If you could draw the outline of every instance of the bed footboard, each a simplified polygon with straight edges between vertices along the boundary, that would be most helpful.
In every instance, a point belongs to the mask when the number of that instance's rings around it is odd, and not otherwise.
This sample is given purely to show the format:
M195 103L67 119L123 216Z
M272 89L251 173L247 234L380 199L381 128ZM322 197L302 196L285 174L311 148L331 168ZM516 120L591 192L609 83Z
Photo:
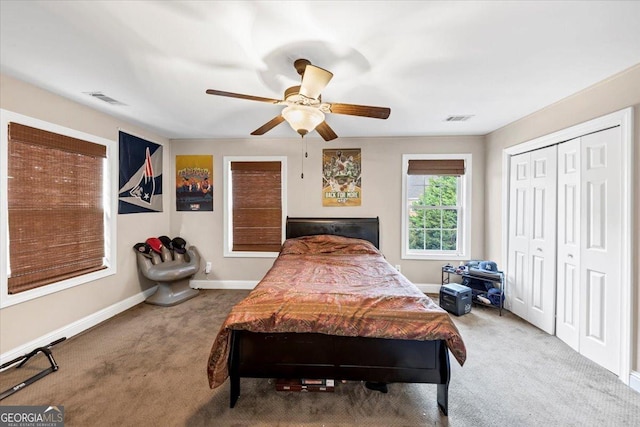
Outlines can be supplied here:
M448 350L444 341L418 341L336 336L308 333L258 333L234 330L231 336L231 347L229 363L230 384L231 388L230 407L234 407L240 394L240 377L267 378L326 378L387 383L401 382L408 383L430 383L437 384L437 403L444 415L448 415L448 386L450 378L450 368Z

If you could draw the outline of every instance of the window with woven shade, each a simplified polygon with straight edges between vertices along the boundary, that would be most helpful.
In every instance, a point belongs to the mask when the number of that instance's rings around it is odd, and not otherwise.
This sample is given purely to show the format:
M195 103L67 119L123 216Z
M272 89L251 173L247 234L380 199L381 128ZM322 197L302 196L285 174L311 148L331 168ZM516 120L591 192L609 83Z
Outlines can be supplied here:
M104 180L107 152L105 145L95 143L10 121L8 125L7 170L7 204L9 261L7 271L8 294L15 294L106 268L105 261L105 219Z
M230 219L230 244L231 252L271 253L279 252L282 243L283 221L283 162L279 160L252 160L237 159L229 161L231 218Z
M402 257L408 259L464 259L469 256L470 244L470 210L471 156L466 154L453 155L403 155L403 236Z

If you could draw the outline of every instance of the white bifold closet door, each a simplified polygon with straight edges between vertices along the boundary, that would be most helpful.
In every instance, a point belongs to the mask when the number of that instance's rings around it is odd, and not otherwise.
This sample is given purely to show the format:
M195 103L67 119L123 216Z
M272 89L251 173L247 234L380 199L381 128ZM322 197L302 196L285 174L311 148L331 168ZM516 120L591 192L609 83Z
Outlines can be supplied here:
M620 169L622 140L619 126L577 138L559 145L558 203L558 257L557 336L582 354L616 374L619 374L619 352L620 340L619 329L621 298L620 273L622 205L621 198L622 179Z
M511 157L510 177L509 238L507 290L512 312L550 334L555 334L556 252L556 230L557 148L555 145Z
M575 350L579 351L580 332L579 319L580 255L581 251L580 242L581 225L580 217L581 213L580 200L580 137L563 143L558 146L558 242L557 257L558 261L557 272L556 335Z

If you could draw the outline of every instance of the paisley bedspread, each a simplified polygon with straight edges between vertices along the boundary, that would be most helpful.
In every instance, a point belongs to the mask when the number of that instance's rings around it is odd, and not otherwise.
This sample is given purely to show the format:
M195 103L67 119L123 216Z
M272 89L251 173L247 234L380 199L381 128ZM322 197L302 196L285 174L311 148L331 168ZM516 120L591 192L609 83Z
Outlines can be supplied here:
M372 244L364 240L328 235L318 235L286 240L278 257L263 279L245 299L233 307L213 343L207 367L210 388L222 385L228 376L228 359L230 347L230 330L246 330L254 332L291 332L413 340L445 340L451 353L462 366L466 358L466 349L459 332L447 313L397 271Z

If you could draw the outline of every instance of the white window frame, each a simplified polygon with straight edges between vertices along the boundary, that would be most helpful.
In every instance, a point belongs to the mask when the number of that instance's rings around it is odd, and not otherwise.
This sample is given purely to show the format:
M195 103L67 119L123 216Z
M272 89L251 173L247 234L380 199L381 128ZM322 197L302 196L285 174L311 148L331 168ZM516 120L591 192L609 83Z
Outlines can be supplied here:
M266 258L277 258L278 252L237 251L233 251L232 247L233 243L233 211L231 165L232 162L270 162L277 161L281 163L281 187L282 221L281 225L282 235L282 241L284 241L286 233L287 203L287 156L224 156L223 161L224 172L223 179L223 186L225 190L223 195L224 215L224 230L223 235L224 253L224 257Z
M471 207L472 199L471 195L472 181L472 153L462 154L403 154L402 159L402 214L401 225L402 243L401 259L424 260L470 260L471 234ZM408 191L408 166L410 160L436 160L461 159L465 161L465 174L460 177L458 197L461 203L458 218L458 251L409 250Z
M118 175L118 145L113 141L26 116L6 110L0 108L0 194L6 195L8 190L8 123L14 122L55 133L91 142L105 146L107 155L103 178L105 218L104 242L105 246L105 268L101 270L57 282L15 294L8 294L9 248L8 221L8 197L0 197L0 245L2 249L0 259L0 309L28 301L116 274L117 270L117 239L117 183L115 179Z

